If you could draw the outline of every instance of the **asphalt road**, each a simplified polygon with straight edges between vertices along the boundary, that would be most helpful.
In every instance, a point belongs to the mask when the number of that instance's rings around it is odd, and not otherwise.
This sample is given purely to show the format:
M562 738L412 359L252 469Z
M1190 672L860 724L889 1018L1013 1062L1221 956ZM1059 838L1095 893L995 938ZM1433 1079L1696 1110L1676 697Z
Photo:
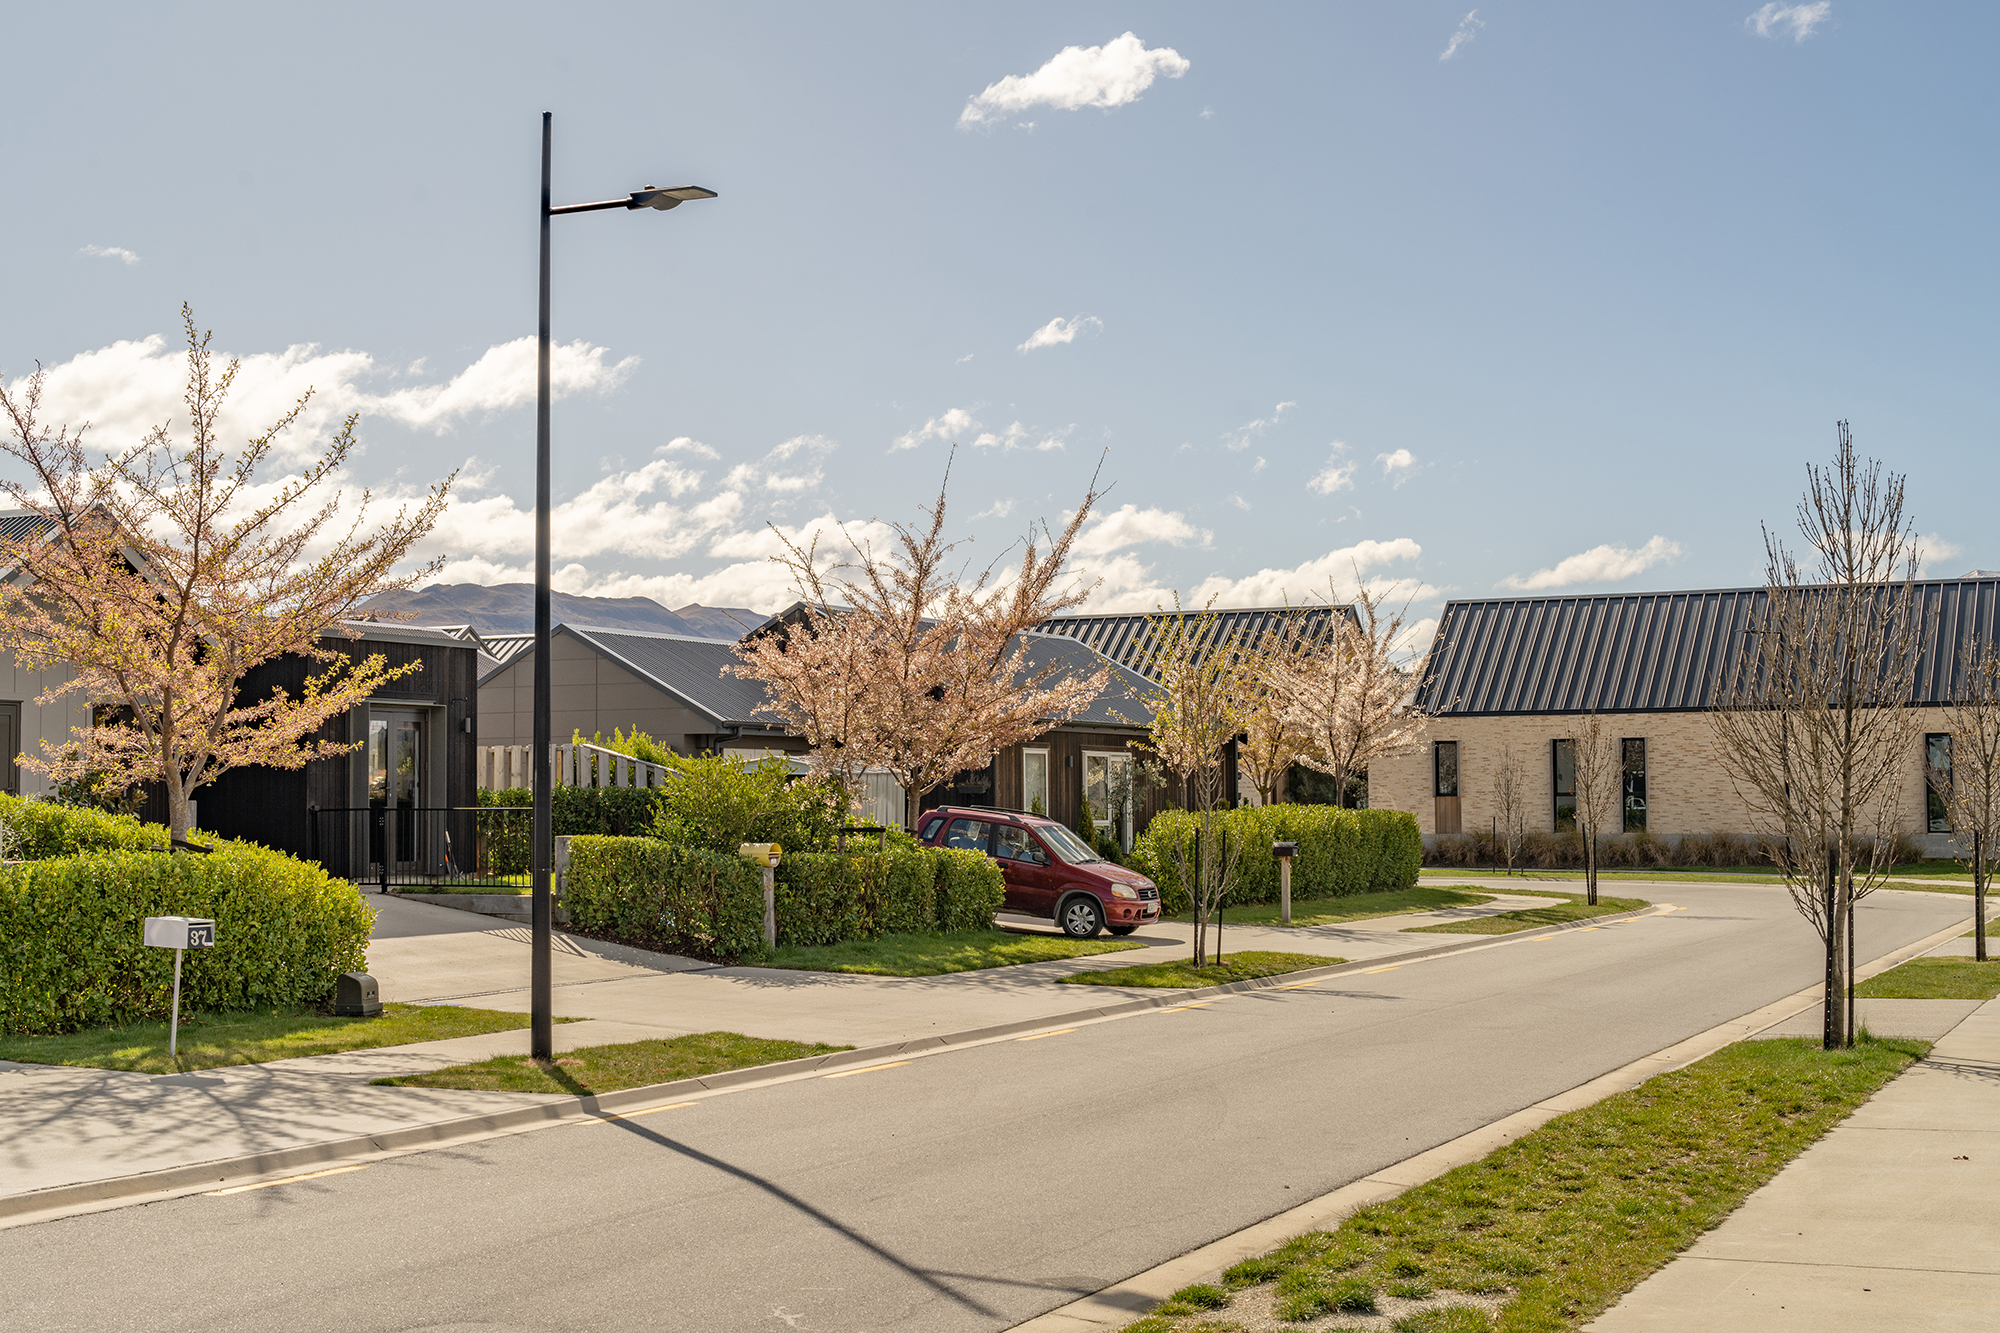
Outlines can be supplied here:
M1815 938L1778 890L1722 883L1621 891L1681 905L1672 915L1497 947L1291 991L1271 991L917 1059L908 1064L727 1094L620 1122L565 1126L222 1197L195 1197L0 1231L0 1328L120 1330L913 1330L1001 1330L1813 983L1821 973ZM1859 913L1863 960L1943 928L1970 911L1963 896L1880 891Z

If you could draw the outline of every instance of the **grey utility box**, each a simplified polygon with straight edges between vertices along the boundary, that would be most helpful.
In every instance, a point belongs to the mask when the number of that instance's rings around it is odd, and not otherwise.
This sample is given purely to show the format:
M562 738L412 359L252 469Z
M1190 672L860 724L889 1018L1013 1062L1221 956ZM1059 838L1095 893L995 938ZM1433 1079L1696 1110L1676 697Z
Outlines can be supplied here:
M376 979L368 974L359 972L343 973L337 980L334 1010L335 1016L368 1017L380 1016L382 1010Z

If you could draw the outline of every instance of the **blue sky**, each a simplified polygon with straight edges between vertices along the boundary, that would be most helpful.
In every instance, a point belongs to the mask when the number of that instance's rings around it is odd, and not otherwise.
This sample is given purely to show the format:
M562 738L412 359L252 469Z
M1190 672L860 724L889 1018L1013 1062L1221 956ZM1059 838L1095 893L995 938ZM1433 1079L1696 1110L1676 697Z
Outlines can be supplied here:
M11 15L5 109L7 291L0 373L52 366L54 404L111 445L175 410L179 302L245 363L243 425L314 383L327 410L294 440L304 454L340 410L362 409L364 450L348 481L392 496L461 466L460 501L433 544L456 580L510 581L529 567L533 429L531 366L539 112L555 112L557 199L606 199L645 184L703 183L722 197L664 214L600 213L556 220L555 323L563 391L555 408L561 587L768 608L784 600L767 533L915 517L958 442L951 523L983 561L1075 502L1100 459L1113 490L1085 545L1099 605L1146 609L1171 590L1247 605L1323 593L1329 577L1406 581L1426 617L1449 595L1733 585L1757 580L1761 521L1788 522L1806 460L1826 457L1844 416L1863 450L1910 474L1910 504L1939 574L2000 565L1984 514L1994 478L1996 10L1972 4L1747 4L1388 5L639 5L47 6Z

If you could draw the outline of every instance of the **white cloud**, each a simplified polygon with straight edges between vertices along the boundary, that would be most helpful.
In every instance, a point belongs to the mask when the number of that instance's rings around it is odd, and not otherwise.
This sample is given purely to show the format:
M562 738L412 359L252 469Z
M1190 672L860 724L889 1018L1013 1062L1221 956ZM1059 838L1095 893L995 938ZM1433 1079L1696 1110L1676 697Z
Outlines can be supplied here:
M1501 580L1499 586L1525 591L1559 588L1585 583L1604 583L1621 581L1665 561L1679 557L1684 551L1679 544L1656 535L1637 550L1605 544L1568 557L1554 565L1525 576L1511 575Z
M366 351L323 351L317 344L296 344L282 352L245 354L219 426L225 441L246 439L283 415L309 388L314 390L311 405L279 446L288 456L309 453L352 411L367 417L384 417L411 427L447 434L459 421L535 402L535 339L526 337L489 348L477 361L444 383L411 385L378 394L366 387L372 379L389 374ZM171 421L176 431L184 429L184 349L157 335L138 341L122 341L80 354L48 371L44 408L50 421L92 424L94 441L102 448L134 443L156 424ZM554 397L607 392L621 384L639 364L635 356L610 364L608 349L579 341L552 347L551 386Z
M1116 511L1093 518L1078 538L1074 548L1078 555L1104 555L1127 547L1154 542L1164 542L1177 546L1209 546L1212 532L1193 526L1181 512L1170 512L1155 508L1141 509L1129 502Z
M1346 601L1355 593L1357 568L1369 588L1402 603L1405 599L1420 602L1440 600L1442 591L1421 581L1382 574L1371 576L1367 572L1388 564L1420 558L1421 546L1409 537L1385 541L1365 540L1287 569L1267 568L1239 579L1216 574L1181 592L1183 605L1201 606L1213 597L1217 607L1273 606L1325 600L1330 595ZM1098 580L1087 606L1092 611L1149 611L1171 602L1175 589L1156 580L1150 567L1128 553L1105 560L1080 559L1078 572Z
M1831 17L1832 0L1817 0L1813 3L1789 4L1767 3L1744 20L1746 26L1759 36L1781 40L1789 34L1796 43L1804 41Z
M1070 111L1085 107L1114 108L1134 102L1161 75L1179 79L1190 67L1190 62L1168 47L1148 50L1134 33L1128 32L1100 47L1066 47L1033 74L1006 76L969 100L957 123L960 130L995 123L1039 105Z
M1940 535L1934 533L1919 539L1917 543L1919 568L1927 570L1936 561L1955 560L1963 554L1964 549L1961 545L1947 541Z
M128 266L137 265L141 258L133 251L120 247L107 247L94 245L82 246L77 253L84 256L116 259Z
M953 365L962 365L974 359L974 353L969 353L957 359Z
M1074 422L1056 431L1032 430L1016 420L1001 432L984 432L970 441L974 448L1000 448L1003 452L1018 449L1032 448L1041 451L1064 450L1067 437L1075 428Z
M1404 447L1391 452L1377 454L1374 461L1381 465L1385 478L1395 478L1395 484L1398 488L1408 479L1414 469L1416 460L1410 451Z
M916 448L933 439L950 441L956 437L968 435L980 429L980 424L967 409L953 408L938 416L930 418L921 426L914 428L897 439L891 446L891 452Z
M1102 321L1093 316L1080 315L1073 320L1057 317L1035 331L1016 350L1024 353L1040 348L1071 343L1079 334L1087 329L1103 329Z
M1306 483L1309 490L1316 494L1331 495L1345 489L1353 489L1353 477L1358 465L1354 461L1346 460L1347 446L1340 442L1333 442L1330 446L1330 454L1326 465Z
M1222 438L1226 448L1233 452L1245 449L1257 438L1281 422L1287 412L1296 408L1297 404L1293 400L1278 403L1269 417L1256 419L1225 433Z
M974 516L975 521L990 518L1004 518L1011 514L1015 506L1015 501L1010 499L996 501L985 510Z
M1252 471L1253 477L1260 474L1268 466L1268 461L1263 455L1256 458Z
M1248 512L1252 507L1250 503L1239 494L1231 494L1230 499L1237 509Z
M654 450L656 455L664 456L679 452L685 452L700 457L713 460L719 458L719 454L714 448L688 437L678 437Z
M1199 114L1201 119L1212 119L1214 115L1213 107L1205 106Z
M1486 26L1484 21L1478 19L1476 9L1467 14L1460 22L1439 58L1440 62L1450 60L1460 48L1474 39L1478 29Z

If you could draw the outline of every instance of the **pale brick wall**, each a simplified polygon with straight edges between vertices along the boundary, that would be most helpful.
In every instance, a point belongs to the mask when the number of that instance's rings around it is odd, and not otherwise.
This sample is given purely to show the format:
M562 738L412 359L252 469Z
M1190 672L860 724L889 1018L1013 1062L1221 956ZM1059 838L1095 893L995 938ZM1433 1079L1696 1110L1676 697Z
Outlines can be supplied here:
M1462 830L1491 828L1497 816L1492 787L1505 748L1511 745L1525 772L1529 797L1527 825L1530 829L1553 830L1552 740L1566 736L1573 724L1567 716L1523 715L1433 719L1422 747L1408 755L1376 762L1369 772L1369 805L1414 813L1424 834L1435 833L1432 785L1432 742L1458 741ZM1721 767L1707 713L1602 714L1607 733L1616 740L1643 737L1647 742L1649 833L1668 835L1758 832L1750 812ZM1896 807L1897 830L1915 835L1926 832L1922 734L1949 730L1940 709L1914 710L1911 740Z

